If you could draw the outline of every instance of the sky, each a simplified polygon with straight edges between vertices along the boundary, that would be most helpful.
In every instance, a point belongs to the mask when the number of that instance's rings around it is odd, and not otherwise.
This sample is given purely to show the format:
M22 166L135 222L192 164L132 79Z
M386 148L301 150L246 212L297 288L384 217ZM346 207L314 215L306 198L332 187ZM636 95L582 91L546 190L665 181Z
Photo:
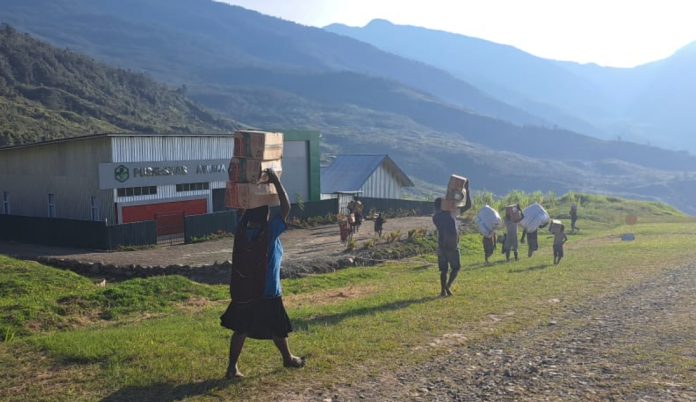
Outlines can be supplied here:
M412 25L458 33L510 45L541 57L618 67L631 67L668 57L680 48L696 40L696 1L688 0L431 0L218 0L310 26L322 27L332 23L341 23L353 26L363 26L374 18L386 19L394 23Z

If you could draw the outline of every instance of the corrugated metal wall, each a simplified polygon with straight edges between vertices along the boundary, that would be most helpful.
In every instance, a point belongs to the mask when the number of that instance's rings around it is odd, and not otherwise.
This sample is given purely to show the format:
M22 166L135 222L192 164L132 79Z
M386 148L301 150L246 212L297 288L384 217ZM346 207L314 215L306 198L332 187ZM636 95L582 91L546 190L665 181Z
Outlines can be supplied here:
M0 151L0 198L5 190L9 193L11 202L11 214L27 216L48 217L48 193L55 194L55 217L69 219L90 220L92 212L91 197L95 197L99 220L107 219L113 223L113 192L109 190L99 190L98 167L100 163L110 162L110 152L109 139L105 137L93 138L16 148Z
M361 196L366 197L399 199L401 196L401 187L392 174L382 164L377 168L364 184L361 188L362 192Z
M112 159L113 163L124 162L139 162L143 161L152 162L192 160L227 159L231 157L234 145L233 136L164 136L160 137L142 136L127 136L112 137Z

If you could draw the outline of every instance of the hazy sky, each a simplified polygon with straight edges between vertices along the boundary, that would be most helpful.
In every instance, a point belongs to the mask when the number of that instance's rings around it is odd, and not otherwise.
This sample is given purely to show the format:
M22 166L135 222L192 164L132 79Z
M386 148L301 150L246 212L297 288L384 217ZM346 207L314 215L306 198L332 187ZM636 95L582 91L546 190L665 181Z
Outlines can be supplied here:
M361 27L374 18L383 18L396 23L413 25L459 33L515 46L530 53L547 58L597 63L602 65L627 67L667 57L681 47L696 40L696 1L687 0L431 0L220 0L307 25L320 27L335 22Z

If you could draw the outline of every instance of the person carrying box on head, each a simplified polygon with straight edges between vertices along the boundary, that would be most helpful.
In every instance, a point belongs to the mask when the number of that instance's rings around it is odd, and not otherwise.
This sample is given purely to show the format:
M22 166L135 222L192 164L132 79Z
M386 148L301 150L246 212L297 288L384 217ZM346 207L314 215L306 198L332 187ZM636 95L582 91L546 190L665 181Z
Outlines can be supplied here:
M443 210L443 203L447 200L442 198L438 198L434 200L435 213L432 218L438 232L438 265L440 273L441 297L452 296L451 287L460 269L459 236L456 221L451 211L447 210ZM466 195L466 203L462 208L462 212L466 211L471 208L471 201L469 193L469 183L468 179L463 185ZM449 281L447 278L448 269L450 272Z
M280 279L280 273L283 250L280 236L287 228L286 222L290 209L288 197L276 173L272 169L267 172L269 183L274 186L280 202L280 214L270 218L270 209L268 205L244 210L234 238L232 269L230 283L231 302L221 318L221 325L234 331L230 341L229 362L225 378L231 379L243 376L238 367L237 363L246 338L273 340L281 355L285 367L298 368L304 366L305 360L292 354L289 349L287 338L292 329L290 321L283 304Z

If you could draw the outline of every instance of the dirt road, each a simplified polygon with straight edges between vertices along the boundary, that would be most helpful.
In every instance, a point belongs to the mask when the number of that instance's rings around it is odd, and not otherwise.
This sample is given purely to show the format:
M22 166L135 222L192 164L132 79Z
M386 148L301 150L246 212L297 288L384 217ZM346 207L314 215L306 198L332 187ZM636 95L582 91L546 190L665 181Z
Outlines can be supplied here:
M297 400L341 401L364 400L396 401L411 400L436 401L570 401L574 400L591 401L618 400L641 401L696 401L696 267L696 263L674 269L657 278L631 287L620 293L576 307L542 326L492 342L459 347L450 354L415 368L387 374L352 387L313 391L308 395L297 395Z
M223 238L194 244L163 246L133 251L106 252L4 242L0 242L0 254L10 255L22 258L55 257L84 262L96 262L121 266L135 265L150 266L167 266L177 264L193 266L207 265L232 259L232 238ZM285 252L284 263L288 266L298 266L304 264L315 264L323 260L335 260L344 254L345 244L340 242L338 226L334 224L308 229L298 229L288 230L282 237ZM420 228L434 229L431 217L410 217L389 219L384 228L384 234L399 230L404 238L408 230ZM372 221L366 221L354 238L359 246L374 235Z

